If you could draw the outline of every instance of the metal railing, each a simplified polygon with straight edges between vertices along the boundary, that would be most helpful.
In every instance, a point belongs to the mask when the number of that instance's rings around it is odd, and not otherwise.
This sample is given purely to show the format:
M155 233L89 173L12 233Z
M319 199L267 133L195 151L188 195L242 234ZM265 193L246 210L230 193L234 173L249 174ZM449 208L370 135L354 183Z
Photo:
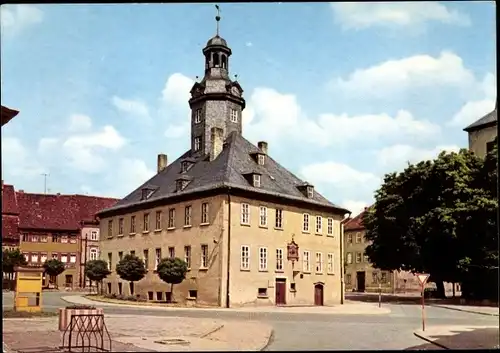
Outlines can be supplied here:
M111 352L111 338L104 322L104 314L73 314L71 318L70 322L63 335L63 340L61 348L68 352Z

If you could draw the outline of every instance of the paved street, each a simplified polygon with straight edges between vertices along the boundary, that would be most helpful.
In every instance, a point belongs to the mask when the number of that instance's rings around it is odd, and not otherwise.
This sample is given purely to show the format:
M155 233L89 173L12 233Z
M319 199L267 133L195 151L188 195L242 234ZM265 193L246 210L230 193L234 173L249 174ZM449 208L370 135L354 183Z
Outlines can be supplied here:
M423 346L427 343L414 336L413 332L421 327L421 310L419 305L407 304L395 304L383 303L391 310L391 314L375 315L335 315L300 313L266 312L234 312L222 310L166 310L110 306L102 303L105 313L112 314L145 315L171 317L213 318L225 320L257 320L270 324L274 329L274 336L267 350L285 350L330 349L334 350L379 349L406 349L412 347ZM498 325L498 317L481 315L435 307L426 307L427 327L435 325ZM53 310L68 305L60 297L71 295L71 293L46 292L43 296L44 310ZM12 293L3 293L3 308L12 308Z

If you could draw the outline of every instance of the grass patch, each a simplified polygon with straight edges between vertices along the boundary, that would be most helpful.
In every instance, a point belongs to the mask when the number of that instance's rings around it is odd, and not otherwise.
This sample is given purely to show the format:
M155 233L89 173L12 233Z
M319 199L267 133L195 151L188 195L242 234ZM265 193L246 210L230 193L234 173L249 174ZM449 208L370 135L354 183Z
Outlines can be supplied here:
M34 318L53 317L58 316L57 312L22 312L11 310L4 310L3 313L3 318Z

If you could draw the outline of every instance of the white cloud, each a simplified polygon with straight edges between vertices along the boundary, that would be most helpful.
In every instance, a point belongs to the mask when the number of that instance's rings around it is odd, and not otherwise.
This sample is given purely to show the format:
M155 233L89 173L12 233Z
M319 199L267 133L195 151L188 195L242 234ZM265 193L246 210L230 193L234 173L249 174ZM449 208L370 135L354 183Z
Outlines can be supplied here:
M366 207L370 206L368 202L363 201L351 200L346 200L342 202L342 206L352 212L351 217L354 217L361 213L364 209Z
M398 171L402 171L407 166L408 162L413 164L422 161L436 158L442 151L453 152L458 152L461 148L456 145L440 145L430 149L423 149L407 145L400 144L384 148L376 152L376 157L378 164L387 170L387 172Z
M251 42L247 42L244 44L248 47L252 47L253 45L253 43Z
M35 6L31 5L23 4L17 5L2 5L0 9L0 17L1 29L2 33L17 33L24 29L28 27L42 22L43 18L43 12Z
M92 125L92 121L91 118L85 115L79 114L72 114L70 117L68 126L68 130L71 132L87 131L91 129Z
M44 156L42 155L48 154L54 151L54 149L58 147L59 139L55 138L41 138L38 144L38 148L37 151L40 155Z
M163 90L162 91L163 115L167 115L168 119L170 122L164 134L170 138L181 138L187 136L190 130L190 108L188 102L191 97L190 91L195 81L188 77L180 73L173 73L167 80Z
M39 163L35 156L30 153L29 149L27 149L19 139L14 137L3 137L2 140L1 150L2 154L2 168L5 172L7 170L11 176L22 178L29 178L38 177L46 171Z
M143 102L139 100L125 99L116 96L112 96L112 101L113 105L119 110L131 115L145 117L145 118L149 117L149 110L147 105Z
M464 128L481 118L493 110L495 105L495 101L491 99L485 99L483 100L475 101L471 101L462 106L449 122L448 125L461 128Z
M172 103L176 105L182 104L188 107L188 100L191 98L190 91L194 83L194 80L180 73L174 73L168 78L164 88L162 91L162 97L166 103Z
M147 167L146 163L142 159L122 158L117 167L110 175L111 178L109 180L113 187L112 195L115 197L122 198L127 195L155 175L155 171Z
M437 57L426 55L417 55L401 59L389 60L377 65L363 69L359 69L350 74L347 79L338 78L331 82L333 89L363 98L381 98L392 99L394 94L401 93L410 88L442 86L455 87L465 89L469 89L477 84L473 73L464 67L462 59L452 52L444 51Z
M189 124L185 124L181 125L169 125L166 130L165 132L165 136L169 138L176 139L185 137L189 132L188 127L189 129Z
M339 23L343 29L347 30L351 29L358 30L375 27L397 28L415 26L420 27L429 22L438 22L442 23L466 26L470 25L470 20L468 16L455 10L451 10L446 6L438 2L388 2L370 3L356 2L344 3L340 2L331 4L335 19Z
M339 115L331 114L322 114L315 120L308 118L303 112L294 95L288 94L282 94L272 89L266 88L257 88L250 97L248 107L243 113L243 120L245 133L254 140L265 139L270 142L276 142L282 138L291 138L324 147L336 144L346 144L353 141L360 142L359 137L363 136L363 143L372 142L381 139L397 140L419 139L439 136L440 127L428 121L415 119L410 112L402 110L392 117L385 113L369 115L350 116L344 113Z

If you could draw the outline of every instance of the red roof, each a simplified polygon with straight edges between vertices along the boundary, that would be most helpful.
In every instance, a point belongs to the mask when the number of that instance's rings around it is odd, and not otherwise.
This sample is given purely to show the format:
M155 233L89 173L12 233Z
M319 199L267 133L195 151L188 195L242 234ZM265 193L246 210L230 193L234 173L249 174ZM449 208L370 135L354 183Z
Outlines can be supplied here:
M58 230L76 230L81 228L81 221L90 221L94 219L96 214L103 209L113 206L118 200L118 199L81 195L66 195L34 194L21 192L17 192L17 197L20 213L20 228Z
M13 185L3 185L3 182L2 184L2 215L6 214L13 215L18 215L19 213L18 205L16 197L16 193Z
M361 230L365 228L363 224L363 217L368 207L365 207L364 211L363 211L359 214L353 218L349 219L345 224L344 226L344 230Z
M18 240L19 238L19 218L18 216L6 215L2 215L2 240L7 239Z
M6 124L7 123L19 113L19 111L11 109L8 108L2 105L1 108L1 120L2 126Z

